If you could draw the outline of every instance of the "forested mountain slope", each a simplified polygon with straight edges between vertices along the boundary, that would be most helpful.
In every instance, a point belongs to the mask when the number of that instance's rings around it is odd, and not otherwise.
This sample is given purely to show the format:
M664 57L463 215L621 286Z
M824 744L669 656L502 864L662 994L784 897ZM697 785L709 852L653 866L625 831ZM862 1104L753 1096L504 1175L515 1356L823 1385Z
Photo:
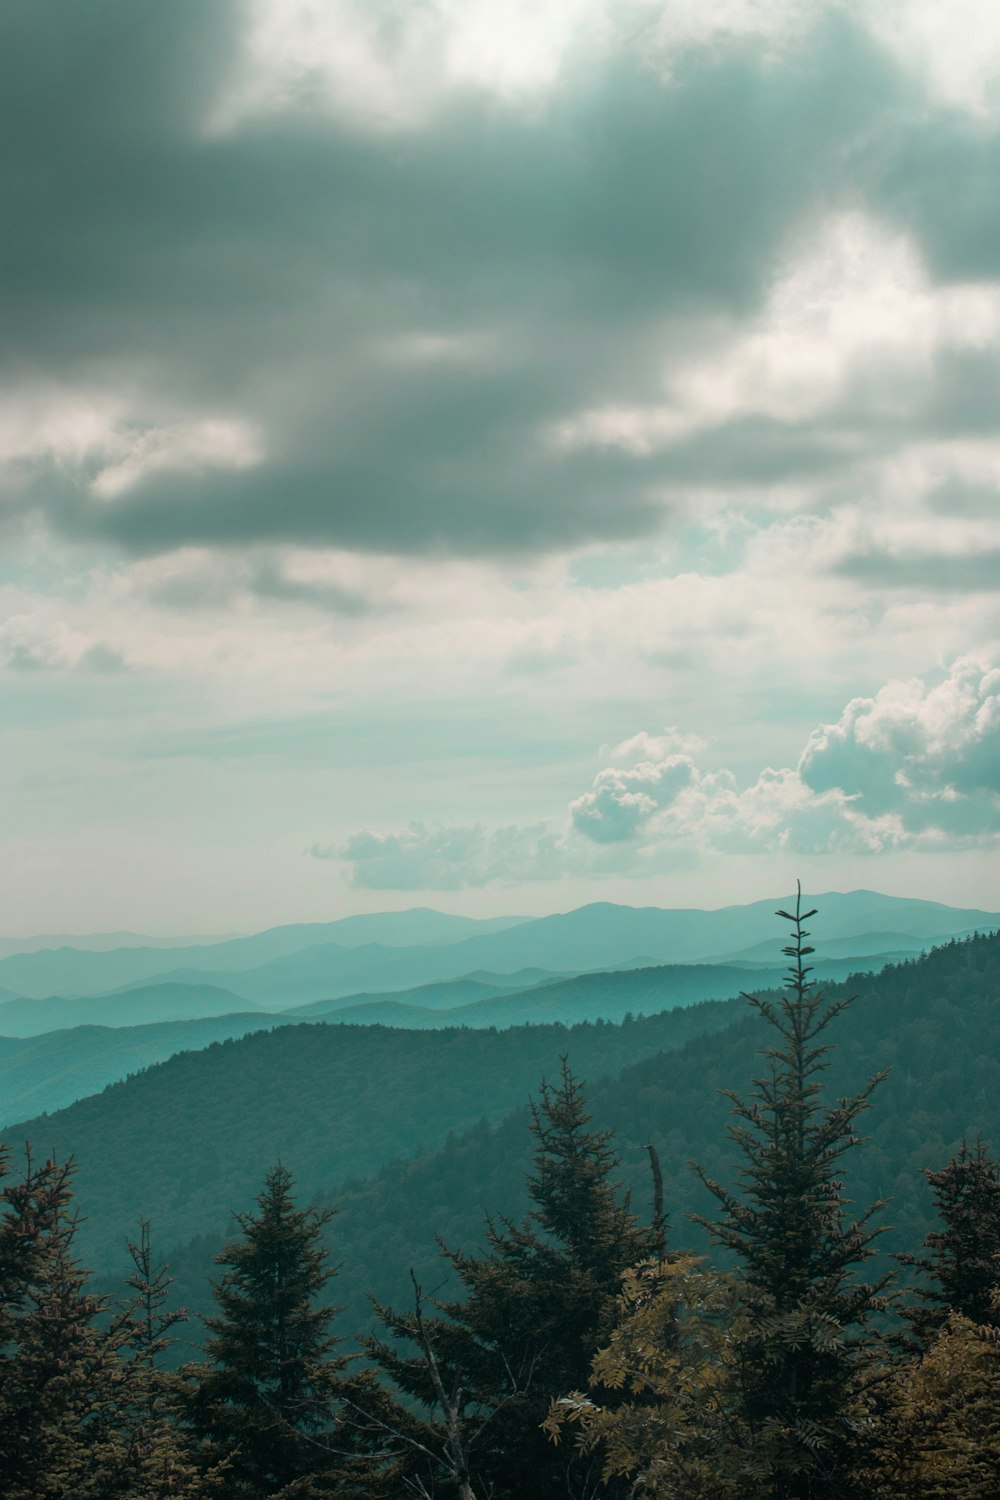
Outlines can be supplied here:
M624 1175L644 1212L650 1203L646 1141L657 1144L663 1165L673 1244L704 1248L703 1237L685 1215L708 1206L687 1164L694 1157L723 1180L734 1170L726 1134L729 1106L719 1089L745 1090L762 1063L756 1051L770 1037L743 1001L687 1008L620 1025L407 1033L348 1027L286 1028L182 1057L51 1118L4 1134L80 1157L81 1244L90 1262L111 1269L126 1233L148 1202L161 1252L170 1250L184 1299L201 1307L227 1209L244 1207L267 1165L279 1157L296 1170L303 1197L325 1196L350 1174L358 1180L333 1196L339 1211L331 1233L335 1257L345 1263L331 1294L348 1306L341 1323L347 1330L369 1320L366 1292L404 1300L411 1264L429 1289L445 1283L434 1237L468 1248L480 1242L484 1213L522 1213L528 1149L523 1103L564 1052L585 1080L596 1122L616 1130ZM887 1247L913 1246L929 1226L927 1191L919 1168L943 1164L965 1133L1000 1140L1000 936L951 944L859 982L858 1001L835 1023L826 1088L831 1097L856 1091L876 1069L890 1069L865 1120L871 1139L852 1155L849 1184L858 1202L889 1196ZM200 1238L182 1250L174 1244L186 1229Z
M181 1051L281 1024L282 1016L262 1012L248 1013L250 1003L217 987L160 984L105 996L21 1001L10 1007L0 1005L0 1125L27 1115L58 1110ZM680 965L580 975L539 985L537 970L519 971L528 988L465 979L391 995L361 995L285 1013L298 1019L415 1029L467 1026L481 1028L558 1022L567 1025L598 1019L620 1021L628 1014L648 1014L779 982L781 970L773 967ZM852 966L846 959L821 964L822 972L842 973ZM63 1018L79 1024L56 1031ZM158 1018L193 1017L161 1025ZM213 1022L203 1026L198 1018L206 1012Z
M299 1023L182 1054L55 1114L6 1128L4 1138L15 1147L28 1138L37 1150L76 1158L78 1196L85 1219L78 1244L88 1262L100 1266L119 1260L138 1213L152 1217L161 1246L174 1245L197 1233L225 1230L231 1209L246 1207L259 1186L262 1164L279 1158L293 1171L305 1195L336 1189L352 1176L372 1173L391 1158L438 1147L448 1136L485 1117L495 1120L521 1105L543 1074L553 1075L567 1050L591 1078L617 1072L626 1064L728 1024L742 1004L737 1000L684 1008L625 1025L537 1026L498 1032L468 1029L409 1033L381 1028Z
M0 1035L10 1037L31 1037L79 1026L132 1027L170 1021L194 1020L259 1009L255 1004L218 986L157 983L120 993L89 997L69 998L58 996L42 999L19 998L0 1004Z
M663 1010L780 985L784 971L776 965L684 965L663 965L577 975L533 987L527 991L489 996L439 1012L417 1004L401 1003L402 996L380 996L357 1005L329 1010L326 1019L362 1024L376 1023L415 1028L458 1026L509 1028L516 1025L560 1023L568 1026L599 1019L620 1022L628 1015L649 1015ZM869 961L828 959L816 963L816 972L831 982L846 977ZM885 966L880 956L875 967Z
M875 1071L889 1069L862 1124L870 1137L852 1154L847 1183L859 1205L881 1197L891 1200L883 1215L885 1251L913 1247L931 1226L929 1194L920 1168L942 1166L965 1134L1000 1141L1000 935L951 944L858 983L858 999L831 1029L832 1052L824 1086L830 1098L856 1092ZM672 1053L648 1054L607 1076L626 1043L651 1023L576 1028L556 1033L578 1074L586 1079L595 1123L615 1130L623 1179L632 1187L637 1208L648 1214L651 1199L646 1142L655 1142L663 1165L672 1245L706 1250L705 1237L687 1216L713 1207L688 1165L693 1158L722 1180L731 1179L735 1166L726 1131L731 1112L721 1089L745 1091L762 1066L758 1049L772 1037L744 1001L721 1007L698 1007L656 1018L658 1024L703 1015L732 1023L712 1032L705 1028ZM470 1249L481 1243L485 1213L520 1217L528 1206L524 1183L530 1154L524 1107L497 1124L482 1122L433 1149L387 1164L372 1178L357 1181L330 1199L338 1211L330 1232L334 1257L344 1263L330 1295L345 1308L340 1324L345 1331L371 1325L370 1291L383 1300L406 1303L411 1265L424 1285L446 1294L449 1279L435 1240ZM205 1306L206 1284L220 1239L209 1234L171 1253L180 1296L195 1310ZM493 1042L532 1036L531 1030L506 1032ZM848 986L826 986L829 994L848 993ZM521 1096L537 1090L540 1070ZM319 1185L305 1177L305 1193Z
M856 1002L831 1028L832 1053L823 1087L831 1099L858 1091L877 1070L890 1070L861 1125L869 1137L851 1156L847 1183L859 1205L887 1197L885 1251L913 1247L931 1226L929 1193L920 1168L943 1166L963 1136L979 1133L1000 1144L1000 934L945 946L862 982ZM381 1299L406 1303L410 1265L425 1286L447 1288L446 1266L437 1253L435 1237L467 1249L481 1243L484 1213L519 1216L526 1211L525 1175L530 1157L525 1110L496 1126L481 1125L435 1152L394 1164L332 1199L339 1211L331 1232L336 1257L345 1262L333 1295L345 1305L344 1328L370 1323L369 1289ZM566 1048L577 1074L590 1080L587 1092L596 1124L615 1130L623 1179L632 1187L637 1207L648 1214L651 1198L646 1143L652 1140L661 1156L672 1245L706 1250L705 1236L687 1217L692 1212L712 1213L713 1205L688 1166L695 1159L719 1180L731 1180L736 1166L726 1132L731 1108L721 1089L745 1091L764 1065L757 1049L771 1043L772 1035L745 1003L736 1021L724 1031L694 1037L677 1051L636 1061L615 1078L599 1078L573 1043ZM210 1263L211 1243L202 1243L174 1256L183 1294L194 1305ZM855 992L840 984L826 987L830 995Z
M0 1037L0 1130L10 1121L59 1110L182 1051L205 1048L213 1043L281 1025L281 1019L261 1012L246 1012L186 1021L169 1021L140 1026L111 1027L86 1025L25 1038Z

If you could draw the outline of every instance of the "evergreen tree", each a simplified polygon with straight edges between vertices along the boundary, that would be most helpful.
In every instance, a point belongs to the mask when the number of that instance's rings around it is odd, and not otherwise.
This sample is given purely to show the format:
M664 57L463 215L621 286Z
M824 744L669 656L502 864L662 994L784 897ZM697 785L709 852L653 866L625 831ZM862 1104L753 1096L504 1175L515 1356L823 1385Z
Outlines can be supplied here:
M417 1348L412 1355L385 1341L372 1341L369 1349L405 1396L421 1402L430 1416L415 1434L400 1407L395 1426L409 1448L427 1494L465 1494L523 1499L593 1495L600 1478L600 1461L584 1453L555 1449L541 1429L552 1397L585 1384L593 1352L613 1324L622 1271L649 1253L652 1234L637 1225L627 1197L619 1198L610 1178L617 1164L608 1133L590 1130L581 1086L565 1061L558 1086L542 1085L540 1101L532 1104L531 1129L535 1138L534 1165L528 1188L535 1207L524 1224L487 1220L485 1256L446 1250L465 1295L441 1305L442 1318L426 1319L418 1299L414 1315L380 1308L389 1333ZM448 1455L460 1450L459 1464Z
M107 1304L87 1290L87 1275L72 1254L77 1221L72 1206L72 1163L61 1164L50 1159L37 1166L29 1151L23 1174L3 1188L0 1224L0 1492L6 1500L103 1500L111 1494L132 1492L117 1489L123 1450L114 1420L123 1377L118 1357L119 1337L116 1327L103 1328L98 1320Z
M83 1425L94 1413L104 1386L105 1361L101 1338L93 1323L100 1304L86 1293L83 1274L71 1257L74 1222L70 1212L72 1167L48 1160L37 1166L29 1154L22 1176L4 1187L0 1259L3 1265L3 1346L0 1355L0 1492L9 1500L54 1500L84 1490L87 1455Z
M851 1218L838 1171L841 1158L860 1141L854 1127L879 1080L874 1077L858 1095L824 1106L820 1078L829 1048L820 1038L851 1000L827 1002L811 981L805 922L816 913L803 911L800 887L793 913L779 912L793 927L785 992L777 1001L746 996L778 1034L779 1042L767 1051L768 1075L757 1079L748 1101L730 1094L737 1122L729 1131L744 1157L740 1189L731 1192L699 1171L703 1181L722 1206L722 1217L705 1223L717 1243L735 1256L740 1267L739 1314L732 1333L737 1395L735 1412L743 1431L745 1494L759 1500L835 1500L855 1494L849 1472L859 1433L865 1425L875 1343L868 1320L885 1306L886 1275L872 1284L858 1279L856 1272L874 1253L873 1241L881 1231L871 1224L881 1202Z
M346 1485L360 1465L341 1457L336 1414L346 1358L335 1353L338 1341L328 1330L336 1309L316 1303L331 1275L321 1237L331 1212L297 1209L293 1200L291 1174L279 1164L267 1175L256 1213L236 1215L242 1236L225 1245L216 1260L228 1269L213 1289L219 1312L208 1320L207 1363L186 1366L185 1418L202 1447L202 1461L207 1468L224 1461L226 1500L261 1500L265 1497L351 1493Z
M225 1493L224 1466L203 1474L196 1463L189 1439L176 1422L179 1377L162 1367L161 1360L173 1343L173 1330L187 1319L186 1311L167 1306L172 1279L164 1267L155 1265L148 1222L140 1219L138 1240L127 1242L133 1268L125 1283L132 1293L111 1329L121 1369L112 1403L112 1418L102 1454L104 1476L103 1500L203 1500Z
M964 1140L957 1154L941 1169L923 1171L933 1191L937 1212L945 1227L929 1233L924 1240L930 1256L901 1255L899 1259L925 1273L932 1285L915 1289L921 1304L908 1310L906 1315L918 1337L926 1344L955 1311L974 1324L985 1325L995 1321L994 1294L1000 1282L1000 1165L990 1155L980 1138L972 1149Z

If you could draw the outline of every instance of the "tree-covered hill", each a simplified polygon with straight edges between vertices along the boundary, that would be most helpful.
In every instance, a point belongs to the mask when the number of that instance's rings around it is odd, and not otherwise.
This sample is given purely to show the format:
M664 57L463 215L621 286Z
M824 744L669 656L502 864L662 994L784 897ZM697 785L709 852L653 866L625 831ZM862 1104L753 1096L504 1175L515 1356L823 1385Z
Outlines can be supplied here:
M884 1250L910 1249L931 1226L930 1198L921 1168L942 1166L966 1134L1000 1142L1000 934L947 945L850 985L827 986L829 995L857 993L856 1003L835 1023L825 1087L830 1098L853 1093L876 1071L890 1070L861 1125L868 1138L852 1155L847 1184L859 1204L886 1197ZM483 1121L439 1147L386 1165L375 1175L325 1199L339 1210L330 1231L334 1255L343 1265L333 1290L345 1330L371 1326L370 1290L382 1301L406 1303L411 1265L427 1289L449 1287L447 1266L438 1253L436 1238L465 1249L481 1244L485 1213L519 1217L526 1211L525 1176L531 1155L524 1107L496 1125ZM733 1021L725 1030L697 1034L670 1054L646 1055L612 1077L579 1046L589 1027L562 1033L571 1064L588 1081L587 1096L597 1125L615 1130L622 1172L642 1213L649 1213L651 1198L646 1142L654 1142L661 1157L672 1245L707 1250L705 1236L687 1217L692 1212L711 1213L712 1203L689 1168L694 1159L722 1181L732 1180L736 1162L727 1137L730 1106L720 1090L744 1091L763 1065L757 1049L771 1042L766 1028L742 1001ZM217 1239L207 1236L172 1255L180 1295L195 1309L203 1305ZM647 1023L593 1029L605 1037L634 1033Z
M300 1023L187 1052L50 1116L7 1127L3 1136L14 1147L28 1138L36 1149L78 1162L77 1190L86 1221L80 1230L80 1251L96 1266L120 1261L126 1233L141 1213L151 1218L164 1250L199 1234L225 1231L231 1209L246 1207L259 1185L262 1163L282 1159L307 1194L328 1193L352 1177L374 1173L389 1159L439 1147L451 1131L463 1131L484 1117L495 1121L522 1104L541 1076L558 1068L561 1053L570 1052L585 1075L594 1078L728 1024L741 1002L724 1001L676 1010L625 1025L535 1026L497 1032L467 1029L413 1032L382 1028Z
M377 1022L394 1026L421 1027L451 1025L505 1028L520 1025L558 1023L571 1025L590 1020L622 1021L626 1015L644 1015L751 990L780 986L783 970L777 965L686 964L649 966L571 976L521 992L491 996L453 1007L443 1015L422 1006L399 1003L399 997L387 996L332 1013L331 1019L363 1023ZM835 981L858 969L860 959L824 960L816 964L818 974ZM876 961L874 968L884 967L884 961Z
M95 1094L111 1084L186 1050L205 1048L215 1042L283 1024L280 1018L260 1012L119 1027L88 1025L22 1038L0 1037L0 1129L12 1121L64 1109L79 1099Z
M420 1029L462 1026L504 1028L525 1024L575 1024L588 1020L622 1020L626 1014L648 1014L777 982L781 971L773 966L667 965L538 981L538 971L521 971L521 985L462 980L389 995L363 995L277 1015L265 1012L241 1013L249 1003L214 986L155 985L99 997L19 1001L15 1007L0 1007L0 1030L9 1011L12 1036L0 1035L0 1125L43 1112L52 1113L181 1051L205 1047L215 1041L272 1028L288 1019ZM135 1018L162 1014L196 1019L130 1024ZM845 959L822 963L821 972L842 973L849 965ZM64 1030L53 1029L63 1017L77 1023Z
M258 1010L256 1005L219 986L203 984L154 983L121 993L75 998L56 996L43 999L20 998L0 1004L0 1034L9 1037L31 1037L79 1026L130 1027L169 1021L188 1021Z

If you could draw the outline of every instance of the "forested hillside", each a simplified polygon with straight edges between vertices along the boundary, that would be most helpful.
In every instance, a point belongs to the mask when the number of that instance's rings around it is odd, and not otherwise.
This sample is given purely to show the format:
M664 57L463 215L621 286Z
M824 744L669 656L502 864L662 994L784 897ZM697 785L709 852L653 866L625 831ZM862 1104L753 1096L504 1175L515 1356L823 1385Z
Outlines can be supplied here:
M160 1245L173 1246L198 1233L225 1231L230 1209L244 1207L259 1184L261 1161L281 1158L309 1195L327 1193L355 1176L371 1174L392 1158L439 1147L450 1131L463 1131L482 1118L497 1120L522 1105L541 1077L556 1070L565 1051L590 1079L616 1073L627 1064L728 1024L742 1004L737 1000L688 1007L625 1024L520 1027L501 1032L467 1029L413 1033L382 1028L299 1023L185 1053L56 1114L6 1128L5 1139L77 1161L79 1196L88 1206L80 1244L90 1261L102 1267L122 1262L125 1234L141 1212L153 1218Z
M929 1193L920 1168L945 1162L965 1134L1000 1141L1000 934L948 945L866 980L854 1005L837 1024L828 1080L830 1097L852 1092L876 1071L890 1070L860 1128L869 1138L848 1164L849 1191L860 1202L887 1197L885 1252L916 1244L929 1227ZM672 1245L706 1250L704 1234L687 1216L711 1206L689 1165L693 1158L722 1181L733 1178L734 1160L726 1129L730 1108L722 1089L745 1090L760 1066L759 1049L768 1042L765 1026L742 1001L720 1013L732 1022L723 1031L694 1035L675 1053L645 1056L611 1077L611 1037L641 1033L647 1022L595 1030L597 1047L586 1046L593 1033L585 1027L562 1033L563 1048L580 1077L587 1079L589 1104L597 1125L614 1130L623 1180L631 1188L638 1211L648 1217L652 1198L645 1143L655 1143L662 1165ZM482 1123L433 1150L385 1166L377 1176L324 1199L337 1209L330 1238L342 1266L333 1295L345 1305L344 1328L370 1325L368 1290L388 1301L405 1299L410 1266L429 1288L448 1284L447 1266L439 1257L436 1236L455 1247L479 1245L487 1212L518 1217L527 1207L525 1179L530 1153L526 1109L497 1124ZM202 1241L172 1255L184 1298L195 1306L218 1241ZM847 984L827 987L833 998L854 992Z
M390 1498L400 1483L428 1496L547 1500L552 1492L625 1500L632 1477L656 1500L748 1500L761 1474L773 1499L906 1498L940 1447L976 1485L959 1493L984 1500L980 1472L1000 1472L981 1425L995 1409L992 1292L1000 1243L1000 1169L973 1135L1000 1133L1000 934L953 943L864 979L851 1003L845 987L813 994L802 969L804 935L797 917L792 982L780 995L695 1006L621 1024L427 1032L301 1024L192 1052L41 1122L57 1155L80 1149L77 1220L66 1173L53 1161L28 1160L22 1181L4 1189L0 1236L9 1253L15 1379L2 1382L16 1431L37 1435L7 1444L4 1460L17 1475L81 1465L97 1484L153 1485L155 1495L292 1495L301 1476L323 1474L319 1495ZM201 1213L208 1223L227 1187L238 1211L229 1236L204 1233L172 1256L178 1281L168 1289L138 1214L147 1193L168 1234ZM925 1298L906 1309L919 1343L886 1345L870 1319L886 1317L887 1251L919 1252ZM94 1251L107 1269L94 1288L116 1297L115 1248L131 1232L133 1302L102 1332L77 1262ZM294 1315L301 1364L296 1395L273 1383L269 1331ZM348 1369L325 1329L332 1317L342 1336L368 1330L362 1347L387 1384ZM535 1104L436 1140L490 1095L497 1110L531 1091ZM298 1195L319 1200L316 1211L298 1208L284 1161L261 1178L262 1161L287 1151L312 1171ZM38 1382L31 1349L42 1328L71 1384ZM933 1381L942 1361L968 1415L957 1432ZM321 1189L365 1154L382 1169L333 1193ZM750 1125L738 1178L739 1143L727 1129L738 1098ZM418 1107L427 1148L403 1160L385 1158L416 1143L410 1118ZM179 1296L194 1312L181 1342L168 1340ZM750 1186L776 1208L748 1216L741 1202ZM806 1087L811 1058L823 1062L823 1102ZM876 1204L864 1230L851 1228L852 1201ZM795 1224L810 1248L804 1261L782 1227ZM650 1145L662 1170L662 1198L648 1172ZM201 1361L168 1372L201 1345ZM884 1072L869 1103L864 1080ZM322 1243L340 1266L331 1278ZM949 1230L934 1238L935 1210Z

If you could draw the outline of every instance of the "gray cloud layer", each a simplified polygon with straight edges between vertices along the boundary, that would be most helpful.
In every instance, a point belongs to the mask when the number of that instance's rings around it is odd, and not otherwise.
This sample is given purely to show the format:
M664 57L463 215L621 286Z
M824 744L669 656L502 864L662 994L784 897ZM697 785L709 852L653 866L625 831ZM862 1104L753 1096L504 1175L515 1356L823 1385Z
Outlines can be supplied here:
M127 451L200 413L243 424L260 448L237 466L202 454L153 464L109 498L88 487L101 457L26 459L9 478L21 507L41 506L63 531L147 554L190 544L303 543L387 551L508 552L644 534L657 526L672 495L701 484L764 484L832 469L844 458L839 434L810 425L739 416L655 453L557 450L544 437L547 427L613 392L622 400L647 401L659 390L664 343L683 348L688 320L714 312L738 318L757 308L785 237L832 200L861 193L918 230L945 276L986 269L995 241L994 138L971 141L954 125L933 151L885 122L916 107L896 68L844 20L817 26L811 40L779 64L741 48L678 56L669 87L638 57L619 52L605 69L558 85L540 123L530 113L461 95L421 125L386 136L305 108L212 137L202 127L228 68L242 7L96 0L85 6L7 8L0 64L8 212L0 269L7 302L2 376L124 398L115 438ZM994 424L995 409L955 401L956 371L945 382L938 425Z

